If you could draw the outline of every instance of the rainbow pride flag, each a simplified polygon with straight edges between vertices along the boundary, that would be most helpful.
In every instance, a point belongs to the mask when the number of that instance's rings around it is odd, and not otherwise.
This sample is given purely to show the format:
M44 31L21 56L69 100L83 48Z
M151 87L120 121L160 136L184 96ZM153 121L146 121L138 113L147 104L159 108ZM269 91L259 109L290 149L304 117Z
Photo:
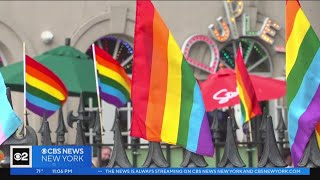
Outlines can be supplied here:
M235 67L236 77L236 82L240 100L241 114L242 122L245 123L249 121L252 118L256 116L261 114L261 111L259 103L253 86L250 78L243 58L241 45L240 45L237 52Z
M57 111L64 103L67 99L68 95L68 91L63 83L59 78L59 77L46 67L30 57L26 55L25 57L26 61L26 73L25 71L26 79L26 104L27 108L36 114L42 117L46 111L47 118L49 117Z
M302 157L307 144L313 132L315 131L316 125L320 120L320 86L319 88L320 80L320 73L319 69L320 65L320 42L317 36L300 6L299 1L286 1L286 69L287 89L288 117L288 127L289 139L294 166L297 166Z
M131 85L131 80L128 76L123 67L109 54L97 46L93 46L95 47L95 56L97 65L98 77L99 88L100 94L102 99L108 103L112 104L119 108L123 106L130 101Z
M22 123L22 122L18 116L16 115L11 106L8 100L8 98L6 94L6 87L1 72L0 74L0 145L12 135L18 128Z
M203 155L209 156L213 156L214 152L213 141L210 131L201 92L198 84L189 65L185 59L178 45L157 11L150 1L137 1L136 6L136 16L134 40L134 56L132 80L132 92L133 114L131 128L131 136L142 138L154 142L163 142L175 145L180 145L192 152Z

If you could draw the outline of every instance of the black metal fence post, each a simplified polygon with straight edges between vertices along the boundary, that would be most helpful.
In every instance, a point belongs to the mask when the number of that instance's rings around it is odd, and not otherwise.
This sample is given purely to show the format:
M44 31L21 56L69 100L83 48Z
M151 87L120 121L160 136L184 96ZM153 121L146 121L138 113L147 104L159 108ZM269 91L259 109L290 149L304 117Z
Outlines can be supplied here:
M171 146L167 144L166 145L166 159L169 165L170 168L171 166L171 147L170 149Z
M138 159L139 151L138 153L139 144L138 146L139 139L137 138L132 138L132 142L133 144L131 148L132 150L132 161L133 167L137 167L138 165L137 161Z

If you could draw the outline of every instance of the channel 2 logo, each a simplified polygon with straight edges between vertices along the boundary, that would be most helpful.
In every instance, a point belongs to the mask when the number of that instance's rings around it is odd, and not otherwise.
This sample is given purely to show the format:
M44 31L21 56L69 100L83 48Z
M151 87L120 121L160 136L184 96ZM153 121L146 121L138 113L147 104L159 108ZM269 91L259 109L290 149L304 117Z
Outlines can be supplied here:
M21 168L32 167L32 146L10 146L10 167L13 168Z

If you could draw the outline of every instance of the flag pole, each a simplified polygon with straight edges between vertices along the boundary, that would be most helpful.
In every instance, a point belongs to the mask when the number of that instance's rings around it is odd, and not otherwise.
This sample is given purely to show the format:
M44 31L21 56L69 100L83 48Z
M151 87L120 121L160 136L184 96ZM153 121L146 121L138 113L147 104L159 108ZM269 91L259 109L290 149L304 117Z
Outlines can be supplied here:
M251 143L252 141L252 135L251 124L251 120L253 119L250 119L248 123L249 123L249 135L250 139L249 139Z
M98 108L98 112L100 120L100 124L101 134L102 137L103 131L102 115L101 107L100 98L99 84L98 81L97 67L96 62L95 46L95 45L93 42L92 47L93 56L94 68L95 75L96 87L97 94Z
M24 80L24 104L23 119L23 126L24 124L23 128L24 127L23 131L24 133L24 137L26 134L26 118L27 114L26 103L26 92L27 94L26 89L26 46L24 41L23 44L23 70L24 74L23 72Z

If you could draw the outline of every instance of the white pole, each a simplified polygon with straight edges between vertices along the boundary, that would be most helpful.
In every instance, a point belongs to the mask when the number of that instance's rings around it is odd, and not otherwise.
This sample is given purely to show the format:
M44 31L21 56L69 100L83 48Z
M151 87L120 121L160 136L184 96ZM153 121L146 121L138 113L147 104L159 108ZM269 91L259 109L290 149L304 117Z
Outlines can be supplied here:
M23 68L24 84L24 106L23 119L24 127L26 127L26 118L27 114L26 101L26 92L27 94L26 89L26 50L25 46L26 48L25 42L23 42ZM26 128L24 128L23 131L24 133L24 137L26 134Z
M96 85L97 96L98 106L98 112L100 120L100 125L101 133L101 137L103 134L103 125L102 112L101 110L100 95L99 87L97 70L96 59L95 50L95 46L93 43L92 45L93 58L94 66L95 77Z

